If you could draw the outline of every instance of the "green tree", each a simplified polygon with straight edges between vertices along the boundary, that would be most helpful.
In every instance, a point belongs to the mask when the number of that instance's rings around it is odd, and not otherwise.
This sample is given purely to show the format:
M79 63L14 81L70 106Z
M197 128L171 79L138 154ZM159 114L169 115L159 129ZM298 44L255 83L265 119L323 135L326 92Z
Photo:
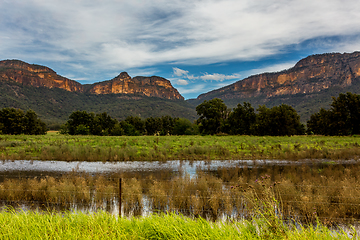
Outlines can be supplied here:
M23 134L25 129L24 122L24 113L22 110L13 108L3 108L0 113L0 121L3 125L3 131L2 129L3 134L15 134L13 135L19 134Z
M165 135L171 135L173 134L174 124L176 120L176 118L172 118L171 116L166 115L161 117L161 123L162 127L160 133L160 135L164 136Z
M84 135L90 134L93 132L94 126L94 122L95 114L93 113L88 113L85 111L76 111L71 114L70 113L69 119L66 123L65 125L67 133L71 135L75 135L79 134Z
M360 95L354 94L347 92L346 94L340 93L337 98L333 97L333 101L329 110L321 109L319 112L312 115L307 123L308 132L312 132L316 134L331 135L343 135L360 134Z
M74 135L91 135L91 133L90 129L88 125L80 124L76 126Z
M137 135L141 135L145 133L145 121L143 121L140 117L136 116L128 116L124 121L132 125L135 129L137 133Z
M122 135L131 136L138 136L140 135L139 131L137 131L135 127L129 123L125 121L121 121L120 124L121 129L123 129L123 133L125 133Z
M47 130L46 124L39 119L36 113L32 110L29 110L25 113L24 118L24 132L25 134L34 135L41 135L46 134Z
M96 114L93 125L94 125L92 134L95 135L109 135L111 131L114 127L117 122L117 120L112 118L105 112L104 112L100 114Z
M148 136L149 135L156 135L160 134L163 126L162 127L162 123L161 118L155 117L150 117L145 120L145 128Z
M222 100L218 98L214 98L214 99L208 101L206 100L202 103L196 107L197 114L200 116L197 122L199 125L199 129L202 134L215 134L221 132L224 125L224 123L228 116L229 112L226 105L224 104Z
M254 109L249 102L244 102L243 105L239 104L233 110L230 114L226 122L226 128L228 129L227 132L231 134L247 135L251 135L253 127L251 126L255 123L256 119L256 114Z
M332 131L331 135L341 135L360 134L360 95L354 94L347 92L346 94L340 93L337 99L333 97L333 101L331 105L332 119L331 118L330 128L334 131Z
M305 129L304 125L300 121L300 117L295 110L295 109L288 105L284 104L279 106L275 106L270 109L264 106L261 106L257 109L258 113L256 117L256 122L254 126L254 131L255 135L281 136L301 135L305 133Z
M334 131L330 129L330 124L332 117L332 113L330 110L326 110L322 108L321 108L319 112L314 114L310 116L310 118L307 122L307 134L312 135L310 134L328 135L332 135L330 134Z
M179 118L177 119L176 119L174 124L173 133L175 135L194 135L198 134L198 129L197 124L191 123L191 121L187 119L183 118Z
M47 129L46 124L39 119L34 111L28 110L25 114L22 110L13 108L3 108L0 112L0 131L4 134L24 134L35 135L46 134Z
M117 122L112 129L111 129L109 134L112 136L120 136L125 135L125 132L123 128L121 126L121 121L120 123L118 122Z

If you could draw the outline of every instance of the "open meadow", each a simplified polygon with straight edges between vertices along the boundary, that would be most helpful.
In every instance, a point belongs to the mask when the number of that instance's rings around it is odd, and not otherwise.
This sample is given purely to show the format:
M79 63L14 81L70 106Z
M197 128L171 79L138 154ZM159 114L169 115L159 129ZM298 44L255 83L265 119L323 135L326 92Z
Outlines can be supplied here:
M310 159L329 159L333 160L356 159L360 157L360 136L309 136L273 137L267 136L263 137L255 136L118 136L77 136L61 135L54 132L42 136L24 135L0 135L0 160L52 160L75 161L151 161L178 160L202 160L249 159L272 159L287 160Z

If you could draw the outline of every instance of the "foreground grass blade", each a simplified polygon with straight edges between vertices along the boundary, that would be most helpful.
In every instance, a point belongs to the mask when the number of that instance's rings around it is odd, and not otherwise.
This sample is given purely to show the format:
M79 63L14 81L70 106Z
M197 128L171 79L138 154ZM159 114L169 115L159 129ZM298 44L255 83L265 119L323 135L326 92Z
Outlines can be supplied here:
M27 212L4 211L0 213L0 239L334 239L350 239L344 232L339 232L331 231L326 227L319 225L316 228L310 227L298 229L295 227L286 227L286 232L273 232L270 235L265 223L264 219L256 219L251 221L231 222L209 222L202 219L193 219L173 214L159 215L153 215L148 217L127 219L123 218L118 219L112 215L105 212L91 214L77 213L49 213Z

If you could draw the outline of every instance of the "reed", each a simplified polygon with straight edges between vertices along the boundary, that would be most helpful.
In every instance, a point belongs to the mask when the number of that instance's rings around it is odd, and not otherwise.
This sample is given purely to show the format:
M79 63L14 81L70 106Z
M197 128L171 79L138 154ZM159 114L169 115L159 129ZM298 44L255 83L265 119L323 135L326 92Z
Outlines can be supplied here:
M132 179L126 179L124 182L123 187L123 191L122 195L124 196L122 200L124 207L124 212L128 214L132 213L132 215L140 215L143 207L143 194L142 196L143 190L141 184L139 180L135 178L130 178Z
M102 204L110 201L111 197L114 197L115 192L113 184L107 186L108 180L104 183L104 178L100 176L99 178L88 176L79 176L74 174L70 174L60 178L49 177L37 178L12 178L4 180L0 185L0 200L7 203L19 202L23 201L32 202L40 202L46 206L50 206L53 204L57 204L65 206L69 206L75 204L89 204L94 200L97 204Z
M288 166L261 166L243 167L229 170L223 169L216 171L199 171L197 175L191 178L187 174L175 176L170 173L154 177L153 175L143 176L139 175L129 176L122 175L104 176L93 176L82 173L73 172L58 178L50 177L24 178L9 178L0 183L0 200L7 205L26 201L33 202L40 202L47 207L58 205L70 208L76 204L83 206L96 206L100 208L114 204L118 201L118 180L121 176L123 180L122 204L125 215L142 215L145 205L150 211L157 212L175 211L189 216L193 215L213 220L224 217L235 219L248 218L259 216L279 221L275 217L283 219L296 219L303 222L314 223L318 221L329 225L341 222L352 222L360 219L360 191L359 178L360 164L345 165L329 163L323 164ZM260 209L276 209L276 213L268 210L264 213Z

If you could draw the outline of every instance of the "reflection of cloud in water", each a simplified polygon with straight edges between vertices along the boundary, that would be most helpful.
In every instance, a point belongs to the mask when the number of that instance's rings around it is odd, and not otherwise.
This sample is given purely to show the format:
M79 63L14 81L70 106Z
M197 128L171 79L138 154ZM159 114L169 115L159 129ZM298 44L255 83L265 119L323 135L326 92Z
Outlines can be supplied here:
M13 172L17 171L32 172L34 171L39 172L44 172L65 173L73 171L85 172L92 174L108 173L131 172L147 172L160 171L164 170L177 172L181 170L187 173L191 176L195 175L197 169L202 170L215 170L219 168L231 168L247 166L251 167L254 165L285 165L311 163L325 162L329 160L320 160L312 161L314 160L291 161L269 160L227 160L187 161L183 160L161 161L153 161L149 162L143 161L113 162L80 162L76 161L72 162L60 161L17 160L15 161L3 161L0 164L0 172ZM351 161L346 161L346 163L351 163ZM341 163L337 161L336 163Z

